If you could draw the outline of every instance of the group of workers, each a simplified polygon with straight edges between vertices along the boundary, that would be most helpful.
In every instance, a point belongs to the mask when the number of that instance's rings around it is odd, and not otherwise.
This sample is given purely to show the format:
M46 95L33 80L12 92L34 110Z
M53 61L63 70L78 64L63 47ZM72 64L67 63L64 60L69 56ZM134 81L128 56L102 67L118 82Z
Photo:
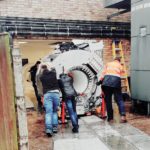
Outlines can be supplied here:
M58 131L58 116L57 114L58 108L60 104L60 90L62 94L62 100L65 101L66 107L68 111L72 124L73 127L72 130L73 133L78 133L79 131L78 118L76 110L76 102L75 97L76 99L77 94L73 86L73 75L69 72L64 72L60 75L58 80L57 77L55 68L51 67L48 66L44 64L40 64L40 61L35 62L37 63L28 71L31 73L31 78L35 92L36 97L38 102L38 110L41 111L42 109L42 105L41 98L43 95L44 99L44 103L43 105L45 109L45 121L46 135L51 136ZM124 103L121 91L121 77L123 70L123 68L120 62L120 58L116 58L111 62L107 63L103 71L99 81L96 84L101 86L104 93L104 97L106 105L107 113L107 121L111 123L113 122L113 117L112 96L114 93L114 97L116 102L117 103L120 115L121 123L123 123L127 122L126 118L125 109ZM41 70L38 73L37 75L37 70Z
M35 65L29 70L31 74L31 78L37 99L38 103L38 111L42 111L42 105L40 101L39 103L39 97L44 97L44 103L43 105L45 109L45 128L46 133L48 136L52 136L53 134L58 132L58 116L57 112L60 104L60 90L62 94L62 101L64 101L70 117L73 126L72 131L74 133L78 133L79 129L78 120L76 109L76 103L75 98L77 94L73 86L73 78L71 73L64 72L60 75L58 80L55 68L52 67L45 64L41 64L37 61ZM36 72L33 81L32 77L34 70L32 73L33 68L36 68ZM34 80L36 83L36 87L34 84Z

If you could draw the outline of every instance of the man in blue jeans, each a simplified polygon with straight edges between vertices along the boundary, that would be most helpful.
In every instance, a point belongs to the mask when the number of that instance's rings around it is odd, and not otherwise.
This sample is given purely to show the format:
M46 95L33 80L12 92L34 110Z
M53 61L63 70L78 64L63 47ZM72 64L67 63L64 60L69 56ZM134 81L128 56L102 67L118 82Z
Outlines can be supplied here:
M57 110L60 102L59 95L59 89L58 82L56 77L56 73L55 69L48 70L46 65L44 65L42 66L43 72L40 78L40 79L42 83L43 88L44 100L44 106L46 111L45 118L46 134L49 136L51 136L54 135L52 134L57 132L58 123L58 119Z
M64 73L60 75L59 84L62 94L62 97L66 104L67 109L72 123L73 128L72 131L74 133L78 133L79 126L78 123L78 119L76 109L76 103L75 98L77 95L75 90L73 86L73 79L71 74L64 74Z

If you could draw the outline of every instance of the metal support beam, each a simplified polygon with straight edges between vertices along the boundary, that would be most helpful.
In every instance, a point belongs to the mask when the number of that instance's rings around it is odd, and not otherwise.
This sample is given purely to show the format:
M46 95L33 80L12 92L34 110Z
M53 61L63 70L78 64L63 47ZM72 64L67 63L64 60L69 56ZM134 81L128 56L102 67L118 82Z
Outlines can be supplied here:
M120 15L126 13L130 11L127 9L125 10L123 10L112 14L107 16L107 20L113 19L112 18Z

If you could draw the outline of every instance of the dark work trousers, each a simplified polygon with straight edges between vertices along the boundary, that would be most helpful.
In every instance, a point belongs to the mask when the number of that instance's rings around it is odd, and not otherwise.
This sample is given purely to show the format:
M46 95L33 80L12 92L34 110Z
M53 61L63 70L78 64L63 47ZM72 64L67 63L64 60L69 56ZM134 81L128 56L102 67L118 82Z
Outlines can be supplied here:
M116 102L118 106L119 112L121 116L125 116L125 110L124 103L121 91L121 88L115 88L106 86L102 86L102 89L104 93L106 105L107 111L108 121L112 120L113 118L113 113L112 100L112 96L114 93L114 97Z
M35 94L38 104L38 110L41 106L42 107L41 97L39 96L36 84L34 83L32 83L33 89L34 87Z

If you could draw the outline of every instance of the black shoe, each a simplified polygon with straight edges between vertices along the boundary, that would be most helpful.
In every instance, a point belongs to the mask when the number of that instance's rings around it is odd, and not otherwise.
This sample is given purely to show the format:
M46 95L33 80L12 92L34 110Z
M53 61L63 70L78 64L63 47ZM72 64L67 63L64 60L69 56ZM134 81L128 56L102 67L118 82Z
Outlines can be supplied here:
M72 131L74 133L78 133L78 131L79 133L78 128L73 128Z
M121 116L121 121L119 122L123 123L127 123L126 116Z
M53 132L49 129L46 129L46 133L48 137L52 137L53 136Z
M58 132L58 128L57 127L53 127L53 133L57 133Z

